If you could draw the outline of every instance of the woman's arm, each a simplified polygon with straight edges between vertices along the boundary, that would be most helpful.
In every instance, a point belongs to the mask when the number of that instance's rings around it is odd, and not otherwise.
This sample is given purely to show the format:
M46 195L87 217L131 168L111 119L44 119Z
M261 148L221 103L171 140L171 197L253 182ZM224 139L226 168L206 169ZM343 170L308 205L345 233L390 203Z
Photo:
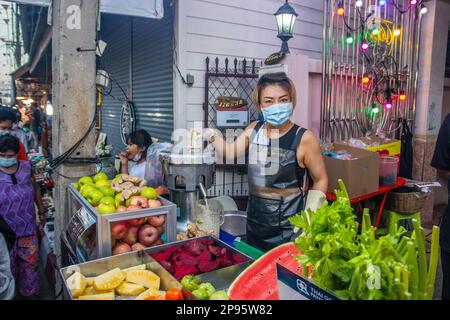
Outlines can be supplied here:
M298 163L302 166L306 167L310 173L314 183L312 190L317 190L322 192L326 194L328 187L328 175L327 175L325 163L323 159L322 152L319 142L311 131L308 130L304 135L298 150L297 151L297 155Z
M248 147L250 137L255 127L258 122L254 122L249 125L239 137L232 143L227 143L223 138L221 133L217 130L207 130L204 136L208 142L213 140L211 143L217 152L219 157L225 158L226 163L233 162L238 158L243 156Z
M35 192L35 202L38 208L38 213L41 225L42 223L42 226L45 222L45 207L44 207L41 194L40 189L36 181L34 176L32 174L31 178L32 182Z

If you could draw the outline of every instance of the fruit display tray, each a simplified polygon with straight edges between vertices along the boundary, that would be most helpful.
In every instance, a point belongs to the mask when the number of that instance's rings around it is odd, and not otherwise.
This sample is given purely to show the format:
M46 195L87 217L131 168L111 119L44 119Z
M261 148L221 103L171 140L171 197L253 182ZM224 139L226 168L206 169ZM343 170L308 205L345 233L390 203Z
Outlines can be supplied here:
M182 285L156 261L144 251L138 251L96 260L80 264L67 267L59 270L59 275L62 279L64 296L64 300L74 300L67 286L66 281L73 273L78 272L87 277L95 277L116 268L124 269L144 264L146 264L146 269L151 271L160 277L160 289L166 291L173 288L182 290ZM134 298L117 296L115 300L134 300Z
M214 245L226 248L232 254L237 254L245 258L245 261L228 267L221 268L211 272L198 274L202 282L210 282L218 290L227 290L231 284L254 260L250 257L239 251L213 236L194 238L186 240L174 242L143 250L100 259L80 264L73 265L59 270L59 274L62 279L65 299L73 300L65 280L69 278L73 273L78 272L87 277L94 277L113 269L118 268L124 269L143 264L147 264L147 270L151 270L161 278L161 290L167 290L173 288L181 289L182 290L186 300L197 300L192 294L151 256L151 255L173 247L180 247L191 241L198 240L214 240ZM119 297L117 299L129 299L131 298Z
M223 241L213 236L206 236L179 241L151 248L145 249L145 252L149 255L155 254L157 253L173 247L181 247L191 241L214 240L214 245L226 248L230 254L237 254L245 258L245 262L238 263L227 267L223 267L213 271L205 273L201 273L198 275L202 283L209 282L218 290L222 290L227 291L229 287L232 283L248 266L254 262L254 259ZM183 291L184 295L187 300L196 300L195 296L192 295L189 290L183 287Z
M68 188L68 207L69 213L72 218L81 210L84 216L73 230L67 230L66 234L76 235L69 239L63 239L69 248L73 249L72 255L77 256L76 263L89 261L101 258L112 256L112 244L111 229L113 223L135 219L140 219L160 215L166 215L165 244L170 243L176 240L177 213L175 204L162 197L157 198L163 203L161 207L150 208L135 211L121 212L105 215L99 214L87 200L71 185ZM86 220L92 221L88 224ZM87 228L95 230L87 230Z

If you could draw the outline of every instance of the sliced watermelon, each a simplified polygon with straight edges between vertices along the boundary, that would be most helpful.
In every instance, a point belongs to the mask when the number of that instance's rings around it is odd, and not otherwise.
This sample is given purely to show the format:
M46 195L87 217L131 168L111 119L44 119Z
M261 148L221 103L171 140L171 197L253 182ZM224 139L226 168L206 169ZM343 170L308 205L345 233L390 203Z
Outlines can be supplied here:
M276 263L280 264L289 270L299 275L302 275L302 269L298 261L294 259L293 254L301 254L299 250L295 247L294 243L287 243L273 249L261 257L253 263L243 272L235 280L231 285L228 291L228 294L231 300L279 300L277 278L277 272Z

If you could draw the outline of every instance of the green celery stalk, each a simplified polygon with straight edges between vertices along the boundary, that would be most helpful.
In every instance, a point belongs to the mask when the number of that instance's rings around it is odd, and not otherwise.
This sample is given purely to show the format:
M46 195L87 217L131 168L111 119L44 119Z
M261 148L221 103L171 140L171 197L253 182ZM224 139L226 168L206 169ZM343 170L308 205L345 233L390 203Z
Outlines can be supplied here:
M338 184L340 188L344 193L345 197L350 201L350 199L345 185L342 179L339 179L338 182Z
M408 269L407 265L404 265L402 268L402 282L405 290L405 294L406 296L408 292L409 294L409 284L410 272Z
M419 274L418 263L417 259L416 250L414 242L410 241L408 241L407 246L407 251L406 260L410 273L410 277L409 286L411 293L411 297L413 300L417 300L418 298Z
M397 299L404 300L404 289L402 285L401 276L402 272L401 271L401 267L399 266L395 266L394 269L395 276L394 280L394 284L396 291Z
M434 225L432 232L431 253L430 257L430 261L427 280L427 299L432 300L433 298L435 286L436 274L438 261L439 251L439 240L440 228Z
M363 211L362 224L362 232L360 233L364 233L368 230L369 226L367 226L366 215L367 213L368 215L369 209L365 208Z
M401 255L403 256L405 254L404 250L406 247L407 242L410 240L408 237L402 237L402 239L400 241L399 245L397 247L397 252ZM402 253L403 251L403 255Z
M418 251L419 265L419 296L420 300L424 300L427 296L427 270L426 249L426 245L424 237L424 232L423 228L419 224L419 222L415 219L413 219L413 223L416 234L416 243Z

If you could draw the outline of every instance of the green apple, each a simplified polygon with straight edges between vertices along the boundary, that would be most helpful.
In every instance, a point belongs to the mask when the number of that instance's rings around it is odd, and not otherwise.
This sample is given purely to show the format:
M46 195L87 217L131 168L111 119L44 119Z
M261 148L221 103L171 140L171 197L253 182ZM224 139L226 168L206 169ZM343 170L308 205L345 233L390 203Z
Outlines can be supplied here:
M105 187L100 187L99 190L101 192L107 197L114 197L115 195L115 190L108 186L103 186Z
M78 182L80 185L84 185L89 184L94 185L94 182L92 178L88 176L83 176L85 177L80 178Z
M74 183L73 185L76 190L79 191L80 191L80 187L81 187L79 183Z
M122 201L121 200L122 193L120 193L116 195L115 198L115 202L116 206L126 205L125 204L125 203L126 202Z
M126 201L125 203L126 207L129 207L131 204L132 199L133 201L134 196L132 197L127 200Z
M101 172L97 174L96 174L93 179L94 182L97 182L103 180L108 180L108 176L105 173Z
M106 196L108 197L104 197L100 200L99 204L103 204L116 206L115 205L115 199L111 197L110 197Z
M114 205L100 204L97 208L97 212L102 215L114 213L116 212L116 209Z
M149 187L145 188L141 191L141 196L147 198L145 199L149 199L156 200L158 197L157 191L153 188Z
M122 178L122 174L117 174L119 175L116 175L114 179L117 179Z
M99 190L94 190L90 192L89 192L87 196L87 199L90 204L94 206L100 205L99 204L103 197L104 198L103 192L102 194Z
M89 193L95 190L96 190L95 186L88 184L89 185L85 185L81 187L80 191L81 195L85 198L87 197Z
M100 180L95 183L95 186L99 189L103 187L109 187L111 185L110 181L106 180Z

